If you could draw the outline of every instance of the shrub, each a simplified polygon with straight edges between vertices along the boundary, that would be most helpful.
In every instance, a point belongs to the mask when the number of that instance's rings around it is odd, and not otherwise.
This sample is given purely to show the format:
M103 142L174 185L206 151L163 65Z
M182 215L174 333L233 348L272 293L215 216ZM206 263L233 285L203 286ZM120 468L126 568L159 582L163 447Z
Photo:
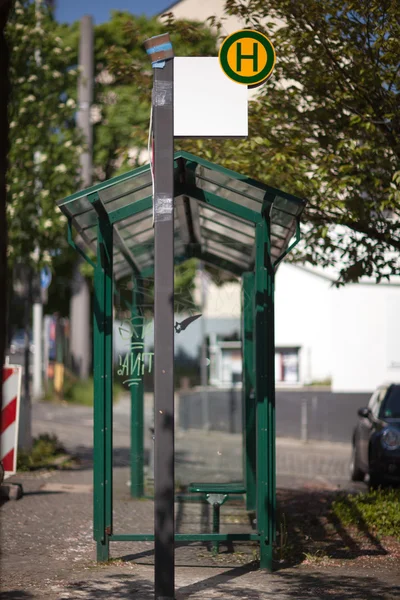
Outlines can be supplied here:
M380 489L354 495L350 494L341 497L332 503L332 511L341 521L345 525L355 525L361 530L369 529L378 535L385 536L392 536L400 540L400 489Z
M17 465L17 471L25 471L50 465L57 457L66 453L65 449L61 443L55 435L46 434L42 434L33 439L32 449L28 452L23 450L18 450Z

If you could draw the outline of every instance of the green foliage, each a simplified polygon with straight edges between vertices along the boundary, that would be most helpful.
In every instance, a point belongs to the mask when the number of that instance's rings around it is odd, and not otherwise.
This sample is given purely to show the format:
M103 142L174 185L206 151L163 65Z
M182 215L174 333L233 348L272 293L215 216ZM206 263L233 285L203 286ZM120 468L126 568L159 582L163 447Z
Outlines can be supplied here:
M77 72L70 68L72 51L57 35L58 28L47 6L42 2L39 12L35 10L35 4L26 0L18 0L14 5L6 31L8 43L11 49L10 72L11 95L9 105L10 135L9 167L7 176L9 235L8 257L11 265L20 260L31 264L50 263L58 250L66 245L65 217L56 209L56 200L74 191L79 184L78 168L80 139L74 124L75 101L67 95L66 90L72 85L76 86Z
M66 376L63 392L63 398L67 403L89 406L93 406L94 393L93 380L92 378L85 380L78 380L72 377ZM118 383L114 383L113 388L113 401L117 402L123 390L122 386Z
M393 489L385 490L386 489L382 489L354 495L351 494L345 495L332 503L332 508L333 512L341 521L345 525L356 525L362 532L367 528L376 534L384 536L393 536L400 541L400 513L399 509L400 497L400 490Z
M66 450L58 439L56 435L42 434L35 438L34 437L32 448L30 452L19 450L17 460L17 471L26 471L51 465L57 458L66 454Z
M327 379L319 380L314 380L308 384L304 384L307 386L313 387L311 386L320 387L330 387L332 383L331 379L329 378L325 378Z
M258 96L251 104L249 118L250 138L240 142L219 142L207 147L213 159L239 171L253 176L264 182L309 199L309 208L306 212L301 259L322 266L338 266L340 271L339 283L357 281L362 275L373 276L379 281L399 272L400 228L400 122L399 118L400 98L400 28L398 0L354 0L348 3L341 0L245 0L227 0L226 14L240 16L249 27L265 32L275 45L277 56L276 68L270 80L259 88Z
M93 110L94 132L94 180L104 180L133 168L147 161L147 139L149 124L151 93L153 76L150 61L142 43L148 38L168 31L169 20L165 23L156 18L137 17L122 11L113 11L110 21L94 27L95 51L95 94ZM177 20L171 37L176 55L181 56L195 55L202 56L216 55L216 36L203 24ZM79 27L78 21L71 26L63 25L59 27L59 33L65 43L72 47L74 55L73 62L78 63ZM76 97L75 87L68 90L72 97Z

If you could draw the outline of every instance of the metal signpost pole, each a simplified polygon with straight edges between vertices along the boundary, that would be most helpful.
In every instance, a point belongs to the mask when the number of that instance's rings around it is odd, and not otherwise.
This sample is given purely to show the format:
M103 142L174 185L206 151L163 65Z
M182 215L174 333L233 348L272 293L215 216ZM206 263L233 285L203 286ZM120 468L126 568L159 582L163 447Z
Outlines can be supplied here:
M155 335L154 353L155 443L154 487L155 545L155 600L173 600L175 583L174 568L174 531L175 527L174 510L174 199L174 163L173 94L173 53L168 33L145 41L145 47L152 60L154 76L152 105L154 129L154 206L155 272L154 313Z

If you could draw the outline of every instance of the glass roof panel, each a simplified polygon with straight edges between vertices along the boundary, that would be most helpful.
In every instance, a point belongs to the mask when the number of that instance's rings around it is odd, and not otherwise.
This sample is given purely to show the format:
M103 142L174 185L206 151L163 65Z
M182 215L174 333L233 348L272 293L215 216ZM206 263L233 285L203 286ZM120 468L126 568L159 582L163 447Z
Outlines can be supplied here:
M274 200L274 208L278 210L284 211L290 214L295 216L299 215L302 211L304 204L291 201L288 199L281 196L277 195Z
M151 183L136 191L133 191L127 194L116 197L104 203L108 212L112 212L112 211L131 204L137 201L152 195L152 185ZM100 198L102 198L103 194L99 192Z
M109 186L102 190L98 191L100 197L104 204L107 204L112 201L124 197L131 196L133 201L143 198L149 195L146 190L150 186L151 188L152 181L150 169L146 170L146 171L121 181L112 186ZM113 205L112 210L119 207Z
M233 246L227 246L223 243L219 243L208 238L204 245L206 249L212 253L215 251L220 252L228 259L238 264L249 264L251 261L251 257L245 255Z
M209 232L214 232L228 238L232 239L232 233L237 241L247 245L253 246L254 242L255 235L254 228L251 236L250 235L241 231L234 231L224 226L223 224L208 220L201 217L199 222L206 232L206 236L209 235Z
M207 242L205 249L208 253L231 262L234 265L245 270L249 270L249 263L243 260L240 260L235 257L233 257L227 252L225 248L218 246L217 247Z
M80 198L66 202L63 206L63 211L67 216L74 217L77 215L81 215L89 211L95 212L91 204L87 199L86 196Z
M234 178L222 172L216 171L199 164L196 168L196 185L203 190L211 192L219 196L245 206L250 209L256 212L260 211L264 198L266 194L265 190L257 188L247 183L243 180Z
M255 224L264 212L269 215L271 226L271 254L275 260L285 251L295 231L296 223L304 208L305 201L207 161L184 152L177 152L175 156L175 171L176 193L180 195L174 210L175 257L181 261L191 246L195 252L207 252L209 258L215 257L216 267L219 258L225 259L242 270L252 268L254 261ZM152 185L150 167L146 165L77 193L59 202L59 207L82 234L85 242L92 245L96 243L97 233L97 220L121 208L125 209L113 214L113 220L120 237L115 236L114 253L115 272L118 277L128 275L131 268L125 258L126 250L130 251L140 270L153 266L154 258L154 243L153 210L147 202L139 206L140 212L132 215L134 203L152 196ZM211 194L207 197L200 193L195 197L194 185ZM100 200L92 203L87 198L95 192ZM249 211L240 211L235 205L239 204ZM218 205L218 197L225 200Z
M236 249L236 251L247 256L251 257L253 252L253 244L249 245L243 244L239 242L234 242L233 240L213 231L207 231L206 239L219 244L225 247L229 251L230 248Z
M209 221L218 223L232 230L234 236L238 232L242 232L250 235L254 235L254 226L241 219L223 213L214 209L209 208L199 204L199 211L200 217L203 217Z

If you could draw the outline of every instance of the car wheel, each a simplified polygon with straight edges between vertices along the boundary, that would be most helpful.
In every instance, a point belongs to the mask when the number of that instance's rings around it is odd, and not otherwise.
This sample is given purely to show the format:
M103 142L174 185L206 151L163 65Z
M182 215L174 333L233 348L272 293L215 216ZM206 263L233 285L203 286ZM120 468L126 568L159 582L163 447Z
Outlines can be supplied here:
M353 445L352 456L351 455L350 468L350 476L352 481L364 481L365 475L365 474L359 467L356 447L357 446Z

